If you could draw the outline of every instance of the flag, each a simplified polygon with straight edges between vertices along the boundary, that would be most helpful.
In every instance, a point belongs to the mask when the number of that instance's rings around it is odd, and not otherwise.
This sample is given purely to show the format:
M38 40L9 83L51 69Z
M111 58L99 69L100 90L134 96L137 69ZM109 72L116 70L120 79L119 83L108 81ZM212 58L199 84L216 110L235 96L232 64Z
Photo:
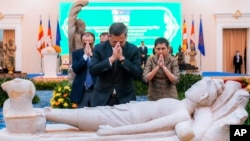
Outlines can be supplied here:
M203 31L202 23L202 19L200 19L199 35L199 37L198 48L203 56L205 56L205 48L204 44Z
M48 21L48 26L47 39L47 47L50 46L52 46L53 45L52 40L52 34L51 29L50 18Z
M190 49L192 45L194 48L194 50L196 50L195 45L195 32L194 25L194 21L192 18L191 32L190 45Z
M61 38L60 29L59 21L57 19L57 24L56 37L56 45L60 47L60 42Z
M187 48L188 50L187 39L187 32L185 20L184 18L183 24L183 28L182 41L183 39L182 44L182 51L185 52L186 52Z
M38 40L37 49L39 52L40 54L41 52L41 51L45 46L45 42L44 44L43 38L44 34L43 36L43 30L42 21L40 18L40 23L38 33Z

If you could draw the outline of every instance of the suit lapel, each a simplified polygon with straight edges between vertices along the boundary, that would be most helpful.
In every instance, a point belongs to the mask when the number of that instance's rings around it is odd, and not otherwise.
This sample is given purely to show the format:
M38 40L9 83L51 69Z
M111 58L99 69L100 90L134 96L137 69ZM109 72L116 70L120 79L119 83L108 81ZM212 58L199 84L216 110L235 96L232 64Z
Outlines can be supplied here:
M127 48L127 41L125 45L122 49L122 52L124 57L128 55L127 54L128 48L127 50L128 46Z

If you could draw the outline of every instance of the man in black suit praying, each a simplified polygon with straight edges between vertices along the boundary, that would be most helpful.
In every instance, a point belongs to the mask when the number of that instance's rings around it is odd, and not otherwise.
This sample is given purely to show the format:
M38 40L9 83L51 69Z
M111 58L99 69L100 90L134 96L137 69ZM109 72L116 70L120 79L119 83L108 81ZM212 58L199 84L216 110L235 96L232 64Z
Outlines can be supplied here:
M133 85L133 79L141 79L142 75L142 70L140 67L141 65L138 48L134 45L126 41L127 39L127 34L128 30L124 23L113 23L109 29L109 40L101 44L97 44L94 48L93 52L93 56L90 65L90 72L92 75L97 77L96 84L94 89L92 102L93 106L101 106L108 105L112 106L118 104L127 103L136 100L135 89Z

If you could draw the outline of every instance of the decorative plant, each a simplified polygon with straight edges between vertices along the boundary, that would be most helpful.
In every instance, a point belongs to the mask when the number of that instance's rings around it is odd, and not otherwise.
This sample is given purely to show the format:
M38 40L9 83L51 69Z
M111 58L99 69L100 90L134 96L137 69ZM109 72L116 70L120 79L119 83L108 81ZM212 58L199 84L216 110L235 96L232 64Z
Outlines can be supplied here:
M136 80L134 80L134 83L133 83L135 87L136 95L139 96L147 95L148 85L148 84L142 81Z
M58 54L62 53L61 52L61 49L58 45L54 45L53 47Z
M53 95L51 100L50 101L51 107L54 108L77 108L77 104L71 102L70 98L69 98L71 90L71 84L67 81L61 81L63 82L59 82L55 87L53 91Z
M3 105L6 99L8 99L8 95L7 94L2 88L1 86L0 88L0 107L3 107ZM1 84L7 81L12 80L9 78L2 78L4 79L0 79L0 85L3 85Z
M41 80L37 80L31 79L31 80L34 84L36 88L36 90L54 90L55 86L62 81L67 81L65 80L51 80L47 81Z

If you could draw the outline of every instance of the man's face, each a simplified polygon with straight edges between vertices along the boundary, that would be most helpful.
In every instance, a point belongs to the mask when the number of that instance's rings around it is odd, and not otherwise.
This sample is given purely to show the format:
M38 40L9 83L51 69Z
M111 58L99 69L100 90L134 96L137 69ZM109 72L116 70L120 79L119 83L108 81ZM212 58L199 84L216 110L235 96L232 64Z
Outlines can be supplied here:
M100 42L104 42L108 40L108 35L106 33L104 36L103 34L100 38Z
M158 57L159 56L162 54L164 56L166 56L168 53L168 49L165 43L161 43L163 44L157 44L155 48L154 47L155 53Z
M119 42L122 47L125 45L127 37L125 34L121 34L120 36L109 35L109 41L112 47L113 47Z
M144 46L144 42L141 42L141 45Z
M92 36L88 35L84 35L82 38L83 47L84 49L86 45L87 45L88 43L93 50L94 42L94 38Z

